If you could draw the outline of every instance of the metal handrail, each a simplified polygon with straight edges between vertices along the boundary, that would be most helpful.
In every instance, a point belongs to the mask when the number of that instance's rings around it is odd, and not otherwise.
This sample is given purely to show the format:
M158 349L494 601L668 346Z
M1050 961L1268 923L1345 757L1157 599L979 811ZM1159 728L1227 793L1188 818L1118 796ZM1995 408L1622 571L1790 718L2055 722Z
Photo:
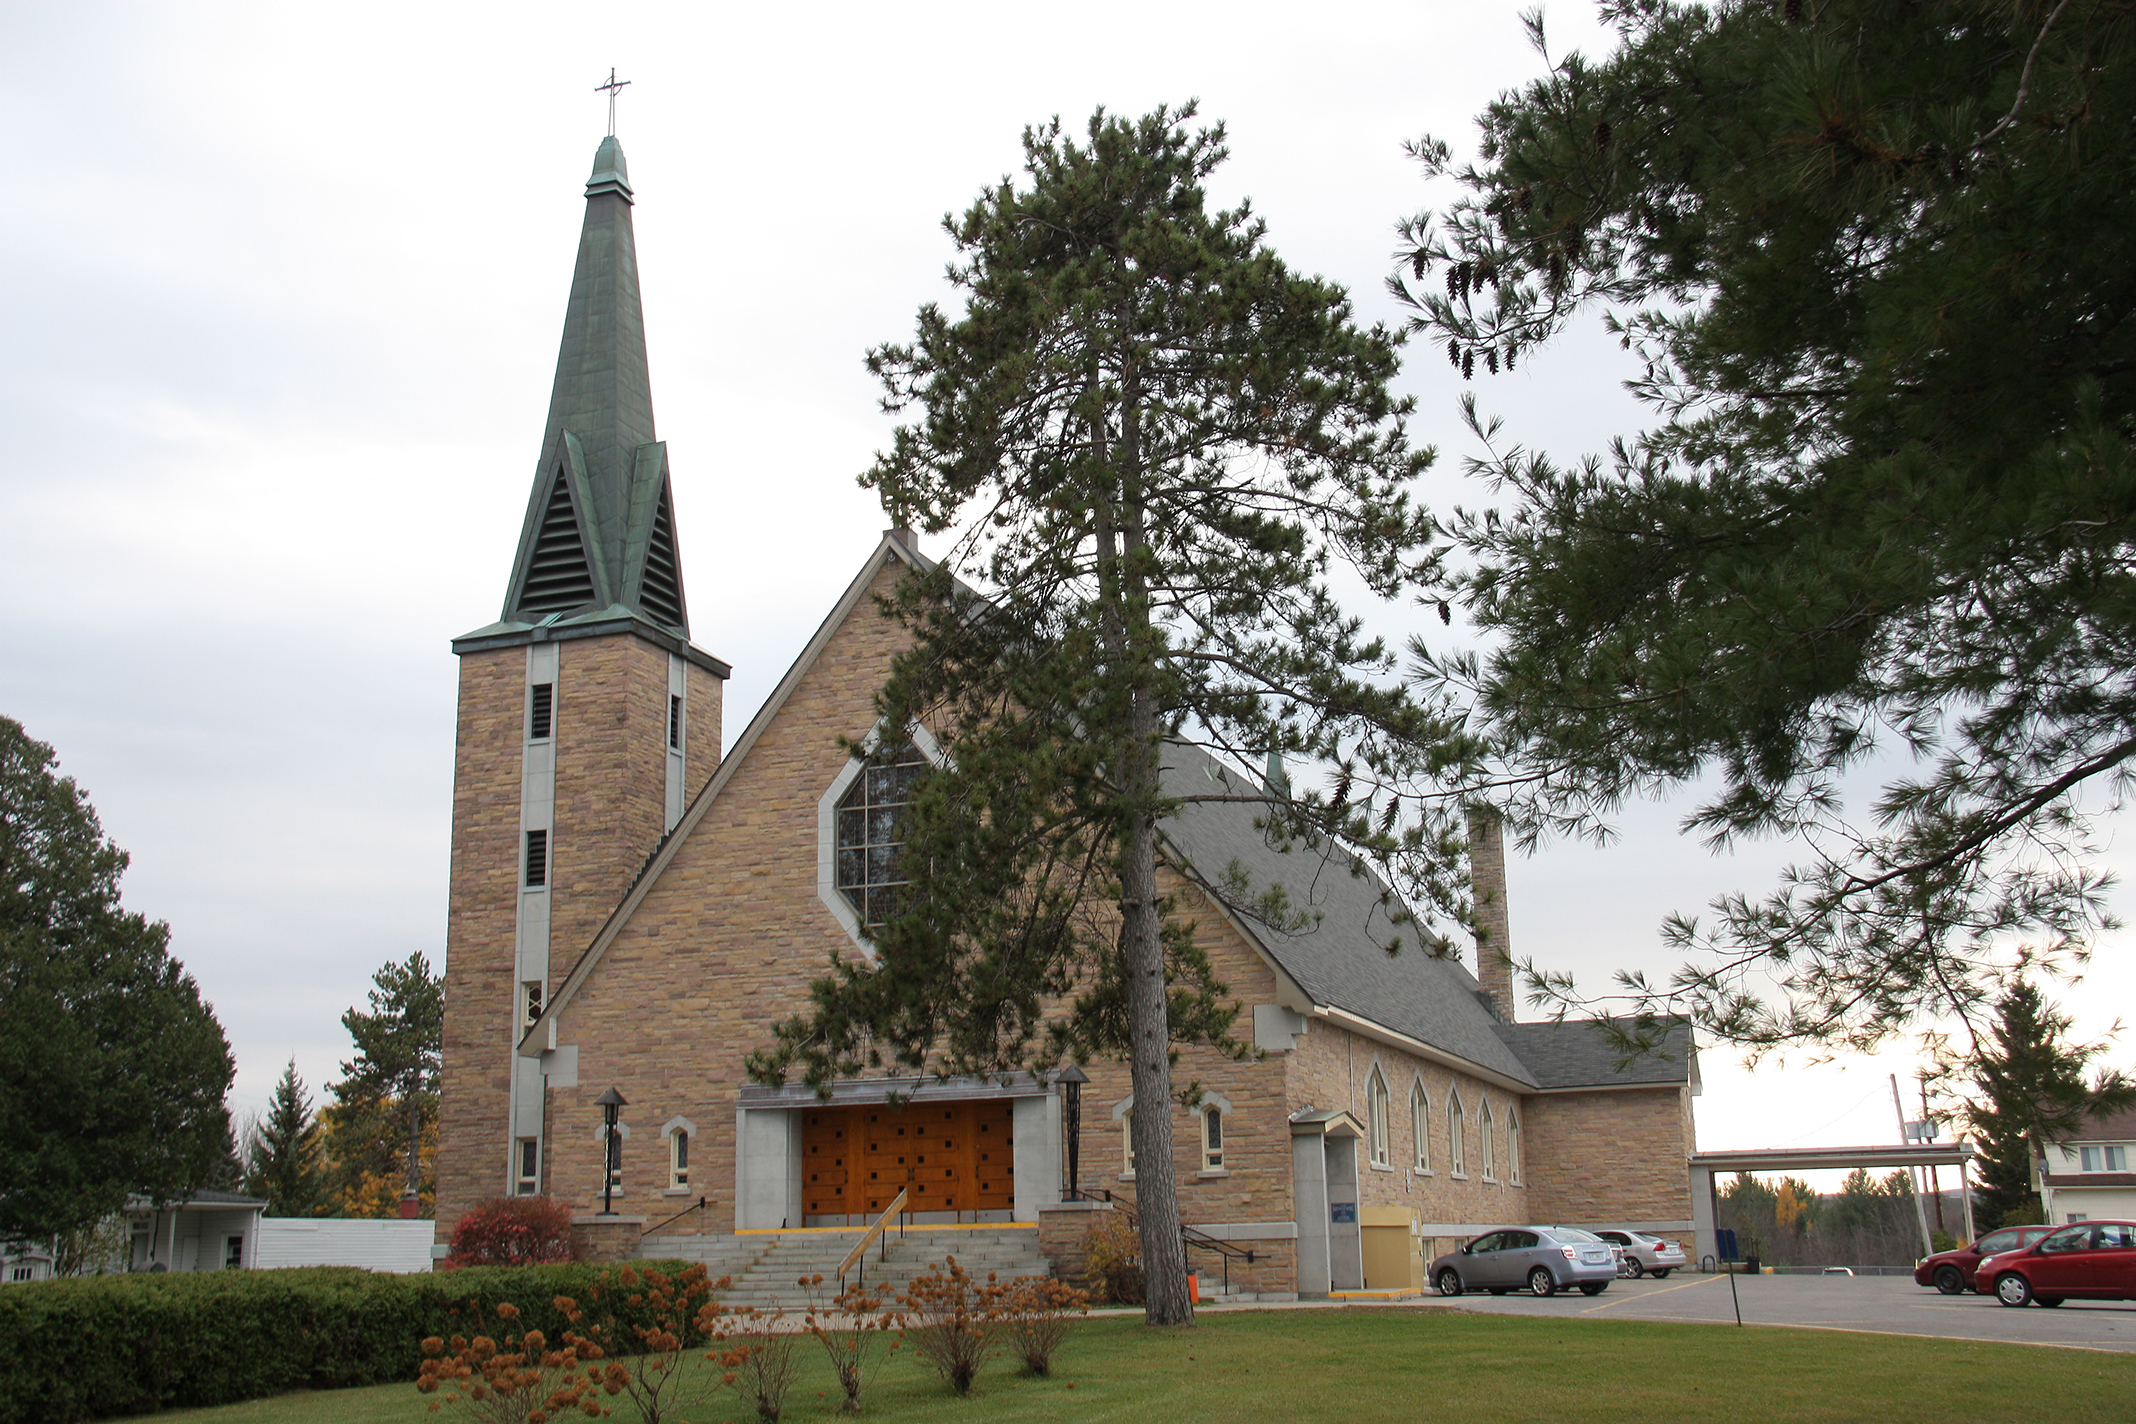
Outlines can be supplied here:
M1228 1294L1228 1268L1230 1260L1239 1259L1251 1265L1257 1258L1257 1252L1220 1240L1182 1222L1181 1228L1182 1242L1185 1247L1217 1253L1224 1262L1224 1286ZM1131 1199L1116 1198L1110 1189L1077 1189L1069 1199L1102 1200L1121 1211L1130 1226L1136 1225L1137 1211Z
M856 1263L862 1263L862 1284L865 1278L864 1254L870 1244L883 1236L891 1219L905 1210L907 1203L908 1191L902 1188L896 1197L867 1230L861 1239L840 1263L835 1275L842 1290L846 1276Z
M641 1232L641 1236L649 1236L657 1234L664 1227L695 1211L705 1208L708 1204L707 1198L701 1195L697 1201L652 1227Z

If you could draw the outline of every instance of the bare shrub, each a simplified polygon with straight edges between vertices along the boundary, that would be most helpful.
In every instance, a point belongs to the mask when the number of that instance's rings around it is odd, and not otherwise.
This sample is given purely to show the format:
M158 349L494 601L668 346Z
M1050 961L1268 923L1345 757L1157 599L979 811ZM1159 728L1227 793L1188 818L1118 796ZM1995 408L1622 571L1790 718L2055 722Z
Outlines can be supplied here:
M903 1314L885 1308L888 1297L881 1290L871 1291L856 1283L833 1297L828 1295L821 1274L798 1280L798 1284L810 1293L811 1306L804 1318L804 1328L822 1346L831 1361L843 1392L842 1410L858 1413L863 1386L878 1365L903 1342Z
M1003 1329L1028 1373L1041 1377L1049 1375L1051 1358L1070 1331L1073 1316L1088 1314L1089 1293L1061 1281L1043 1277L1022 1277L999 1289L997 1311Z
M763 1424L776 1424L781 1418L796 1369L794 1350L799 1335L779 1327L785 1312L746 1307L735 1311L715 1303L700 1312L699 1319L717 1345L706 1356L721 1372L721 1384L734 1389Z
M982 1362L999 1341L999 1293L992 1289L992 1275L982 1284L950 1257L928 1274L915 1278L897 1299L906 1314L906 1337L916 1352L938 1371L956 1394L967 1394Z
M1085 1237L1086 1264L1085 1283L1096 1297L1117 1303L1132 1305L1143 1303L1145 1296L1144 1278L1139 1260L1139 1234L1120 1212L1102 1213Z

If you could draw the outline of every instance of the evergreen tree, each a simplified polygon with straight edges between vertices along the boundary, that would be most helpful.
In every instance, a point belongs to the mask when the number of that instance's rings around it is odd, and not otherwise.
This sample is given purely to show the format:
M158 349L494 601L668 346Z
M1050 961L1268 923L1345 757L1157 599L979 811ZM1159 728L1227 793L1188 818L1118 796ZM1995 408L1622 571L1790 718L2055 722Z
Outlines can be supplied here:
M866 476L898 526L960 531L943 563L887 604L914 636L878 698L881 774L891 775L908 727L927 728L945 757L913 790L898 863L911 891L872 931L874 957L842 960L754 1072L774 1080L798 1061L815 1084L888 1060L940 1072L996 1074L1098 1054L1128 1059L1137 1104L1173 1102L1172 1049L1188 1042L1249 1054L1229 1033L1234 1014L1161 871L1163 824L1190 801L1252 802L1276 835L1385 855L1425 843L1370 797L1439 746L1443 726L1387 683L1391 656L1337 609L1326 583L1332 558L1343 558L1382 596L1432 576L1428 521L1404 489L1429 460L1405 442L1406 405L1389 395L1397 339L1355 326L1343 291L1285 268L1249 209L1209 212L1202 184L1225 155L1221 127L1189 133L1192 106L1130 122L1098 112L1081 141L1056 122L1024 134L1026 186L1005 179L947 226L962 256L949 275L965 300L961 316L923 307L915 342L870 353L890 411L920 410ZM1132 1114L1141 1248L1152 1324L1189 1320L1169 1111ZM1337 767L1334 790L1292 790L1284 775L1166 784L1168 750L1195 743L1240 770L1285 757ZM1290 921L1302 913L1275 887L1215 884L1243 912ZM1391 908L1389 949L1408 934Z
M2120 1071L2102 1067L2086 1076L2108 1045L2070 1042L2071 1018L2048 1002L2036 986L2021 978L2012 982L1996 1003L1996 1019L1988 1037L1967 1060L1945 1065L1948 1074L1966 1080L1959 1107L1970 1136L1979 1148L1976 1218L1981 1231L2039 1220L2035 1163L2049 1145L2067 1142L2080 1133L2087 1120L2105 1117L2136 1103L2136 1084Z
M1920 5L1866 0L1612 0L1621 43L1598 62L1569 54L1482 114L1480 157L1463 167L1441 141L1416 146L1429 171L1467 189L1438 215L1414 220L1395 287L1466 377L1509 371L1574 321L1602 319L1644 363L1632 388L1653 410L1654 428L1574 468L1516 446L1471 411L1511 507L1467 519L1457 531L1476 559L1466 596L1480 624L1501 640L1488 658L1423 659L1428 677L1471 690L1521 791L1511 812L1527 828L1595 832L1621 799L1704 781L1717 788L1686 824L1719 845L1754 834L1798 835L1811 849L1769 894L1717 899L1712 920L1675 919L1668 934L1690 959L1672 987L1713 1031L1750 1043L1809 1040L1868 1046L1911 1019L1984 1006L2022 941L2047 954L2080 954L2105 917L2084 813L2136 757L2136 322L2136 8L2122 0ZM1887 748L1918 759L1888 776L1871 814L1849 816L1839 793L1848 770ZM1668 997L1639 982L1633 996L1652 1009Z
M324 1190L319 1128L309 1095L291 1059L275 1086L266 1117L255 1125L247 1147L244 1190L267 1201L266 1215L281 1217L306 1217L318 1213Z
M420 1200L431 1194L442 1043L443 985L419 951L402 964L389 963L375 973L369 1013L352 1007L341 1018L358 1052L354 1060L341 1063L343 1078L328 1088L335 1101L328 1109L336 1194L345 1211L375 1195L377 1181L398 1174L401 1194Z
M53 749L28 737L20 723L0 716L0 1240L37 1239L87 1231L138 1193L168 1202L205 1186L229 1145L229 1120L224 1101L234 1070L223 1032L192 979L168 953L169 927L122 909L118 887L128 856L105 837L88 799L72 780L55 775Z

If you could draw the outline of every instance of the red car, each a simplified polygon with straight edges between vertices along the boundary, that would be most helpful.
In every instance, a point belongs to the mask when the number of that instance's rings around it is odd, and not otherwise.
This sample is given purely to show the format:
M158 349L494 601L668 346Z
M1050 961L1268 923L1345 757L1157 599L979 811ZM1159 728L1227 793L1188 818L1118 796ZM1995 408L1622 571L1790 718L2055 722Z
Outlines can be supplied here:
M1976 1289L1993 1293L2004 1306L2022 1307L2035 1301L2042 1306L2060 1306L2065 1299L2136 1299L2136 1221L2084 1221L2056 1229L2030 1247L1983 1258L1975 1273Z
M1964 1292L1973 1280L1978 1263L1985 1257L2029 1247L2054 1229L2041 1225L2002 1227L1967 1246L1929 1256L1917 1265L1914 1277L1919 1286L1933 1286L1944 1295L1956 1295Z

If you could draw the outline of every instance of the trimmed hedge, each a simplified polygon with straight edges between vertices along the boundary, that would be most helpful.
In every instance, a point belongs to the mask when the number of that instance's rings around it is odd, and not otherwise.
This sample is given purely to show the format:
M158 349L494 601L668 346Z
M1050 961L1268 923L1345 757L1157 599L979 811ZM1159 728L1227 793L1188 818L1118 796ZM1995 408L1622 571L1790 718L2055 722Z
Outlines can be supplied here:
M52 1424L242 1401L297 1389L330 1389L416 1378L424 1337L477 1333L476 1320L495 1321L495 1306L508 1302L525 1312L520 1323L558 1339L565 1324L550 1302L561 1294L587 1304L593 1282L608 1268L590 1263L392 1275L341 1267L114 1276L0 1286L0 1424ZM682 1262L631 1262L636 1266L680 1272Z

